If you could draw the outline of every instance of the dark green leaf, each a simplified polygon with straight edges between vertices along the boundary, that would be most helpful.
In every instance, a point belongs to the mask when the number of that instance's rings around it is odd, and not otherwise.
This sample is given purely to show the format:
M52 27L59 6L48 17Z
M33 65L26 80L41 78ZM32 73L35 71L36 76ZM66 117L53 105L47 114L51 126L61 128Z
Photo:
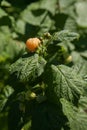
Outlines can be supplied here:
M61 129L64 125L66 121L65 115L64 117L63 115L60 108L59 108L55 105L51 104L47 102L47 103L45 102L40 104L35 108L34 112L33 110L32 123L32 129L30 130L37 130L35 129L40 130L58 130L56 129L60 130L61 130Z
M87 128L87 114L86 116L85 112L79 110L81 109L78 109L71 104L66 100L65 99L61 99L62 107L64 115L68 118L70 129L71 130L86 130Z
M40 57L36 54L34 55L29 57L25 57L21 58L11 65L10 70L11 74L14 73L16 74L18 78L22 81L29 81L29 82L33 81L43 73L46 62L42 57Z
M86 87L86 83L85 82L80 75L76 75L78 74L74 72L76 71L72 71L74 70L66 66L62 65L57 66L51 65L51 66L50 70L49 68L46 74L46 80L45 78L47 85L47 95L49 100L54 102L57 103L58 103L58 102L60 98L64 98L72 102L75 100L75 101L80 98L78 97L83 94L83 87Z
M2 111L4 107L7 102L10 95L14 92L13 88L9 86L5 86L3 89L2 93L0 95L0 113Z
M23 127L22 129L25 130L31 130L31 121L28 121Z

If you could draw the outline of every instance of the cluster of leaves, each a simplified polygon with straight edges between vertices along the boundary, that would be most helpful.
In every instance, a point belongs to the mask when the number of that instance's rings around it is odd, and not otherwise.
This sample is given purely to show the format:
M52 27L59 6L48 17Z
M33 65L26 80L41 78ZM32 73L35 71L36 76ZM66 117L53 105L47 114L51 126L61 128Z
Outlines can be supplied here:
M87 114L86 116L87 108L87 46L87 0L38 0L20 0L16 1L6 0L1 0L0 17L0 80L0 126L2 130L38 130L74 130L87 130ZM37 37L41 40L41 44L36 51L32 53L26 51L25 40L30 37Z

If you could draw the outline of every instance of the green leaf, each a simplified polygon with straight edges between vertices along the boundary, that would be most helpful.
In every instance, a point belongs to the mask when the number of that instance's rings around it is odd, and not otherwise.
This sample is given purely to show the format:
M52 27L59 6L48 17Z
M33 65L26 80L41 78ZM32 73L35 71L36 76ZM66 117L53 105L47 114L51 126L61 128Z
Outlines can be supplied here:
M79 34L77 33L72 32L68 30L65 30L58 32L54 34L53 39L63 41L74 41L74 40L79 38Z
M9 37L5 37L4 33L2 36L0 33L0 37L1 35L2 37L0 41L0 62L6 62L8 60L12 60L23 53L24 53L25 49L25 47L24 43L21 43L15 40L13 40Z
M32 25L38 26L42 26L40 25L45 24L43 25L47 24L45 25L49 24L49 21L51 22L52 22L52 20L49 16L48 10L51 14L53 14L54 16L56 8L56 4L57 0L51 1L50 2L46 0L44 0L37 2L33 3L28 6L27 7L23 12L22 10L21 17L22 19L28 23ZM43 23L45 22L43 21L48 21L48 22ZM48 18L49 20L47 20Z
M1 6L10 7L11 7L11 5L8 1L4 0L2 0L1 5Z
M86 130L87 128L87 114L86 116L85 112L81 111L75 107L70 103L66 100L65 99L61 99L61 102L64 115L66 116L69 122L70 130Z
M2 16L7 16L7 14L4 10L0 8L0 18L4 17Z
M10 70L11 74L14 73L17 75L17 79L18 77L21 81L26 82L24 81L29 81L29 82L33 81L43 73L46 62L42 57L39 57L36 53L35 55L28 57L27 58L25 54L25 58L24 56L11 65Z
M1 40L2 40L3 40L10 37L11 36L11 32L10 28L6 25L2 26L0 28L0 34ZM0 42L3 42L1 41Z
M48 14L47 11L42 11L44 10L39 9L39 4L33 3L27 7L21 14L21 18L28 23L32 25L39 26L40 26L47 15Z
M81 56L82 56L87 59L87 50L83 50L85 51L80 52Z
M52 43L54 44L50 44L47 49L48 51L48 57L47 58L49 63L59 65L57 64L65 63L66 59L68 55L67 49L60 44L61 45L55 44L54 45L55 42Z
M78 32L77 29L77 24L74 18L70 17L69 16L66 20L64 27L65 30L69 30L74 32Z
M46 81L45 81L47 85L47 93L46 93L49 100L57 104L58 104L60 98L64 98L72 102L76 101L74 102L76 102L83 93L83 87L86 87L86 83L85 82L80 75L76 75L78 74L74 72L76 71L73 71L73 69L64 65L61 65L57 66L51 65L51 66L47 71L45 75L46 75L45 78Z
M79 27L83 28L87 28L87 12L86 14L87 10L87 1L81 1L79 2L78 2L75 4L77 16L76 19L76 21Z
M77 64L82 58L80 54L76 51L72 51L71 53L74 65L75 64Z
M54 15L56 10L56 8L57 0L51 0L53 1L45 0L41 0L39 5L41 9L43 9L47 10Z
M19 40L15 40L12 38L12 34L8 26L2 26L4 27L0 27L0 38L1 36L0 43L0 63L5 62L8 60L15 60L13 59L19 57L23 52L24 54L25 48L25 44L22 42L17 41Z
M15 30L19 33L23 34L24 36L26 29L26 22L22 21L24 20L19 19L16 21L16 25Z
M76 0L68 0L70 1L63 0L59 0L59 9L61 13L70 14L68 15L72 16L74 4Z
M5 105L7 102L10 95L14 92L13 88L9 86L5 86L2 91L0 95L0 113L2 111L5 106Z
M29 121L24 125L22 129L25 130L31 130L31 120Z
M81 96L79 102L79 107L80 107L85 111L87 112L87 96ZM87 95L87 94L86 93L86 95Z
M76 73L80 75L81 75L84 79L87 74L87 61L81 58L73 67L73 69Z
M64 9L71 5L76 1L74 0L68 0L70 1L63 0L59 0L59 4L62 10L63 9Z

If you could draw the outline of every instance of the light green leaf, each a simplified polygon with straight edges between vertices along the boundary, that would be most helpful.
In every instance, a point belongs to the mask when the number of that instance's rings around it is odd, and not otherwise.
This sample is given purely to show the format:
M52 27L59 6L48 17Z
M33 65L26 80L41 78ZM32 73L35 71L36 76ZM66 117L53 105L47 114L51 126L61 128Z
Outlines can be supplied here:
M64 27L65 30L69 30L75 32L77 32L77 24L74 18L70 17L69 16L66 20Z
M85 109L87 113L87 96L81 96L79 102L79 107L81 107L85 112ZM87 95L87 94L86 93L86 95Z
M81 58L73 67L73 70L78 74L80 74L84 79L87 74L87 61Z
M78 2L75 4L77 16L76 19L76 21L78 25L79 26L83 28L87 28L87 12L86 14L87 10L87 1L82 1Z
M11 31L8 25L3 25L5 26L0 26L0 36L2 41L3 38L3 40L6 39L6 38L11 36ZM0 43L1 42L2 42L1 40Z
M53 14L54 16L56 9L57 0L50 0L52 1L48 0L41 0L39 5L41 9L43 9L47 10Z
M63 0L59 0L60 7L63 9L66 8L71 5L76 1L74 0L68 0L70 1Z
M47 11L42 11L44 10L39 9L39 4L37 3L38 4L35 3L30 4L32 5L27 6L27 7L21 14L21 18L28 23L32 25L39 26L40 26L43 21L45 18L47 14Z
M64 0L59 0L59 9L61 13L69 14L71 17L73 14L73 7L75 6L73 6L76 0L66 0L68 1Z
M16 57L22 54L23 52L24 54L25 48L25 44L21 42L19 42L15 40L12 39L8 32L8 30L6 27L3 29L6 29L5 32L0 33L0 38L1 36L0 43L0 62L4 62L8 60L8 59L12 60Z
M85 51L80 52L81 56L84 56L82 57L87 58L87 50L83 50Z
M7 14L4 10L0 8L0 18L4 17L2 16L7 16Z
M19 19L16 21L16 25L15 30L19 33L23 34L24 36L26 29L26 22L22 21L24 20Z
M80 54L76 51L72 51L71 53L74 65L75 64L77 64L82 58Z
M79 38L79 34L74 32L72 32L68 30L65 30L58 32L54 34L53 39L63 41L74 41L74 40Z
M11 7L11 5L8 1L4 0L2 0L1 5L1 6L10 7Z

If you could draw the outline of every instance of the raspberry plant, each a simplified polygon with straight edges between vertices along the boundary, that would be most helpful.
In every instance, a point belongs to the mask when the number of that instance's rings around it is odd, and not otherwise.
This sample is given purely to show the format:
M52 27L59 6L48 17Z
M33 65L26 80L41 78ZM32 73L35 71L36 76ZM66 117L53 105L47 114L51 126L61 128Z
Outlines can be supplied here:
M1 0L0 17L0 80L0 126L1 130L87 130L87 67L87 14L84 12L87 12L87 0L55 0L51 1L47 0L32 0L34 1L22 0L15 1L7 0ZM25 44L28 38L38 38L40 41L40 45L32 52L28 50Z

